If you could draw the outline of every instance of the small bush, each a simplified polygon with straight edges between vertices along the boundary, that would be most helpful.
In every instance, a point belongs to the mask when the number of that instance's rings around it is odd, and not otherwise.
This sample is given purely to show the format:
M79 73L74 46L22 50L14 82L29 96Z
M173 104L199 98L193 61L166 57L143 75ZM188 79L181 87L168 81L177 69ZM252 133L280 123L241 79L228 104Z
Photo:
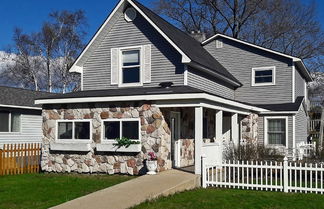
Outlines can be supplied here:
M284 153L277 150L278 149L271 148L267 148L262 145L257 144L253 143L246 143L242 145L240 145L236 148L232 147L227 149L224 153L224 158L227 160L252 161L282 161L284 157Z

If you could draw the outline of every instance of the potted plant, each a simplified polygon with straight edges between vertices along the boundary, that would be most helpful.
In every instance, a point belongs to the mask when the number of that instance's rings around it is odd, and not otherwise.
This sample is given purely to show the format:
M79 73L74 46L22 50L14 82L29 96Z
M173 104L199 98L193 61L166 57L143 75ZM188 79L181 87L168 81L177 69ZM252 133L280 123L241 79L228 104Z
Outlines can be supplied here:
M147 168L148 170L147 174L150 175L154 175L156 174L157 166L157 157L154 152L149 152L148 155L149 157L146 162Z

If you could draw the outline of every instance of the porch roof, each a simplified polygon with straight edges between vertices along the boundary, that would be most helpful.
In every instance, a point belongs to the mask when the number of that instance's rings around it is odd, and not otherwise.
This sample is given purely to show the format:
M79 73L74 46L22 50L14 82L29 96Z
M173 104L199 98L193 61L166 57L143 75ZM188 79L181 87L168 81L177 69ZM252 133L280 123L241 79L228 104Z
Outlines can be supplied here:
M168 88L154 87L121 88L117 89L98 90L80 91L40 98L34 101L37 104L53 104L76 103L106 102L121 101L149 101L153 100L158 101L175 101L184 100L188 101L201 100L208 100L214 102L223 104L246 110L259 112L264 111L269 111L266 109L257 107L253 105L229 99L213 94L206 92L202 90L187 86L173 86Z
M254 105L261 108L267 109L274 112L297 112L302 104L303 100L304 102L304 97L302 96L298 96L300 97L297 97L294 103L289 103L271 104L260 104Z

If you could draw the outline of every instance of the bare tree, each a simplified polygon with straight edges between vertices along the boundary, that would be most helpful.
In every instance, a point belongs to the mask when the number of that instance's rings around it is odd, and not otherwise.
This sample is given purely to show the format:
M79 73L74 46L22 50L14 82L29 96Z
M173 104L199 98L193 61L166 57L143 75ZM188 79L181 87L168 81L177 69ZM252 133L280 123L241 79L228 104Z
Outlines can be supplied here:
M60 34L57 44L56 53L57 60L56 61L56 69L57 75L54 84L55 88L62 89L64 94L67 90L71 90L77 88L79 79L78 75L69 73L69 69L80 52L84 46L83 41L86 34L84 27L86 24L86 19L83 11L80 10L73 13L68 11L54 12L50 14L50 16L54 23L53 25Z
M64 92L77 89L79 85L79 76L68 71L73 62L84 46L83 42L85 35L84 26L86 26L86 19L83 11L79 10L74 12L66 11L62 11L50 13L48 21L44 22L39 32L30 34L23 34L19 28L14 31L14 45L8 52L10 55L12 51L11 61L7 66L2 75L17 83L16 85L37 90L46 90L50 92Z
M3 78L6 78L7 83L25 88L33 89L37 91L42 87L42 80L44 76L43 65L42 59L39 53L38 48L33 40L35 39L35 35L33 33L32 35L24 34L20 28L15 28L13 38L15 47L10 48L3 58L3 62L6 63L5 70L1 74Z

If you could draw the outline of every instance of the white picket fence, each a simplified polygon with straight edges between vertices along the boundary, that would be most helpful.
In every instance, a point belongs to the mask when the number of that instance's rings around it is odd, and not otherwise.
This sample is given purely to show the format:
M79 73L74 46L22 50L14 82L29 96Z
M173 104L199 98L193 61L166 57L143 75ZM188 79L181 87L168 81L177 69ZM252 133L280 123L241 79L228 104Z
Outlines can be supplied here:
M234 188L245 189L290 192L302 192L307 193L307 192L324 194L323 181L324 168L322 163L320 166L319 164L295 163L288 162L286 157L283 162L262 162L250 161L252 162L244 161L225 161L219 165L209 165L205 163L205 157L202 157L202 185L204 188L213 186L217 187Z

